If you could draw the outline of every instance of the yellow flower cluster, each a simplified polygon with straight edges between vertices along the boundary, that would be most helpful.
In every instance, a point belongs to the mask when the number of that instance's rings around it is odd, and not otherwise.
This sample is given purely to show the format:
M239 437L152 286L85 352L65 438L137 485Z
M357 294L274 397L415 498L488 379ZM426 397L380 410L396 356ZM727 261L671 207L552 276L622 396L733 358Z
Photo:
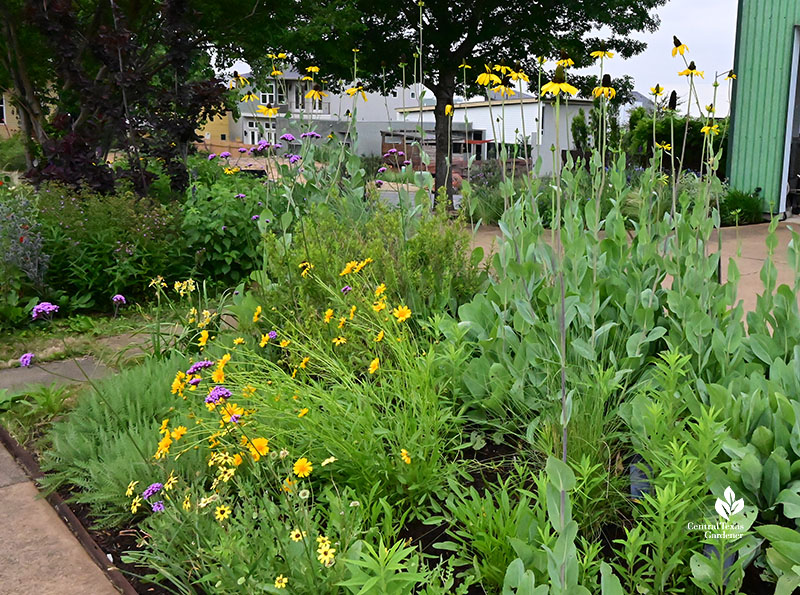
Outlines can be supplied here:
M357 273L359 272L370 263L374 262L372 258L367 258L361 261L352 261L348 262L344 268L340 273L340 276L344 276L353 273Z
M325 566L328 567L332 566L335 562L335 549L331 547L330 539L324 536L319 536L317 539L318 546L317 551L317 557L320 563Z
M193 279L189 279L182 282L176 281L173 286L175 291L182 297L195 291L196 289L196 284Z

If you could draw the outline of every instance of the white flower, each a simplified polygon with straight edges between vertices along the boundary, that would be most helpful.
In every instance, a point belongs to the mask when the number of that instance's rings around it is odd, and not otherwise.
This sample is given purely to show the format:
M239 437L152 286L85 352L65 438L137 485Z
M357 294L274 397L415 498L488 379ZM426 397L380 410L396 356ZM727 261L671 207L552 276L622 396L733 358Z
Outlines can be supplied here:
M358 507L360 506L360 502L358 501L351 501L349 505L351 507Z
M304 490L299 491L298 496L302 499L307 499L310 495L310 491L306 489L302 489Z

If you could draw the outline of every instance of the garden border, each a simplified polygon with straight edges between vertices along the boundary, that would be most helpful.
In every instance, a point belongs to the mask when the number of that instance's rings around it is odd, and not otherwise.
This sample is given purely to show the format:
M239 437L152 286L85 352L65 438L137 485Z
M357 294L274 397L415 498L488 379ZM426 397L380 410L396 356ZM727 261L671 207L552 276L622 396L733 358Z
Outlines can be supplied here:
M23 468L28 476L33 482L37 490L52 507L69 529L92 560L102 571L115 588L125 595L139 595L136 590L117 567L109 564L108 558L78 518L57 492L45 494L41 491L37 480L45 476L35 459L30 452L17 442L1 424L0 427L0 442Z

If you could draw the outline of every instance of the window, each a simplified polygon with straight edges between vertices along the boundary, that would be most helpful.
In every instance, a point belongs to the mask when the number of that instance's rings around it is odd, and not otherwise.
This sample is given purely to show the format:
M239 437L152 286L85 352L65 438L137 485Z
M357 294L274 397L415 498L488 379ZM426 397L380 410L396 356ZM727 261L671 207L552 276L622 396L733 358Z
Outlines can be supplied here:
M260 100L261 104L266 104L271 103L270 99L267 93L260 93Z
M226 134L221 134L220 137L221 140L224 141L226 140Z
M256 127L256 123L253 121L248 121L248 127L250 128L254 128Z
M286 103L286 97L285 88L280 85L275 81L266 82L267 93L260 93L262 104L270 104L274 106ZM276 85L277 87L277 96L276 93Z

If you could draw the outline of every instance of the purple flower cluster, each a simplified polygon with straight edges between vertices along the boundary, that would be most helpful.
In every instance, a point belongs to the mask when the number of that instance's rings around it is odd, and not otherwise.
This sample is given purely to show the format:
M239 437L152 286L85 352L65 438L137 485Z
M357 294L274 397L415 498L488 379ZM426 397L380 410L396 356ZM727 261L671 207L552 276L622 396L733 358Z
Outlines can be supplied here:
M227 151L223 151L225 152L220 153L219 157L223 159L229 158L231 155L231 153Z
M186 374L189 376L193 375L203 369L211 367L215 365L215 362L208 360L202 360L195 363L187 370Z
M213 388L205 399L205 403L217 403L224 399L228 399L232 395L231 391L223 386L219 385Z
M383 173L387 171L387 168L383 166L377 170L377 173Z
M59 306L53 304L49 302L42 302L33 307L32 313L32 319L36 320L44 316L49 318L53 314L59 311Z
M256 221L259 220L260 216L258 215L253 215L251 218L252 221Z
M317 139L321 138L321 135L314 131L310 131L301 134L301 139L304 138L313 138Z
M163 512L165 508L164 505L163 501L157 501L152 504L152 511L155 512Z
M240 193L235 195L235 198L246 198L246 194L242 193Z
M403 163L404 166L407 166L411 164L411 161L409 160L404 160Z
M299 155L293 154L287 154L288 159L290 164L294 164L301 160L303 158Z
M19 363L21 367L29 367L31 364L34 357L34 353L29 352L22 355L19 359Z
M379 179L376 179L375 182L376 187L381 188L384 183L384 181Z
M119 294L114 294L116 295L112 296L112 301L114 305L123 305L127 304L126 299L123 295Z
M273 330L268 333L268 336L270 340L274 340L277 336L277 332L274 330Z
M297 139L290 133L286 133L281 136L280 139L289 142L295 141Z
M208 155L208 160L210 161L216 158L217 155L214 153L212 153Z
M194 386L198 385L202 380L201 378L192 378L188 383L189 385Z
M239 153L243 153L248 152L248 149L244 148L246 147L241 147L237 149Z
M345 295L347 295L351 290L352 292L352 287L348 285L345 285L341 290L341 292Z
M240 419L241 415L237 414L234 414L230 416L230 422L233 423L238 423L239 419Z
M153 483L145 489L142 494L142 498L146 500L150 497L154 495L163 489L163 483Z

